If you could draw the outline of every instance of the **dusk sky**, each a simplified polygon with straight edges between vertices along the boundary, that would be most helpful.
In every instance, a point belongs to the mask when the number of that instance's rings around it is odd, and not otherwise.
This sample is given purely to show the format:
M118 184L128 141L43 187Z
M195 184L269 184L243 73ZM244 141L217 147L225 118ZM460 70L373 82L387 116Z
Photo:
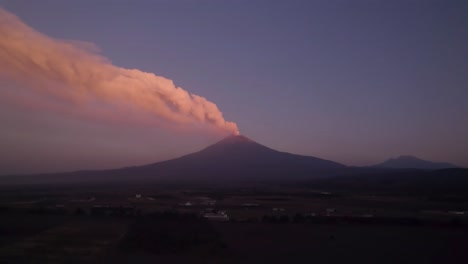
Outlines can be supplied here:
M273 149L328 159L348 165L370 165L401 155L412 155L428 160L449 162L467 167L468 161L468 1L403 0L399 1L374 0L268 1L253 0L211 1L202 0L94 1L52 1L0 0L0 63L0 174L54 172L87 169L103 169L145 164L177 157L199 150L235 132L237 124L241 134ZM74 65L72 73L61 65ZM152 90L155 83L158 92Z

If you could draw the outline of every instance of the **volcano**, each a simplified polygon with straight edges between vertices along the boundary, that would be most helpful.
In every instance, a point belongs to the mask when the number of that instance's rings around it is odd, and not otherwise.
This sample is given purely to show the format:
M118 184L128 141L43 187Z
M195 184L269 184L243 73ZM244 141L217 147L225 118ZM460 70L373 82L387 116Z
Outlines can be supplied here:
M7 178L14 181L21 179L22 183L57 182L97 182L132 181L197 182L201 181L206 182L258 181L273 180L285 180L312 179L334 175L347 167L336 162L309 156L305 156L282 152L269 148L241 135L231 135L200 151L174 159L145 165L108 170L90 171L80 171L67 173L27 176L12 176ZM4 177L2 183L9 182Z
M241 179L248 180L288 178L296 178L319 177L324 174L347 166L335 162L314 157L297 155L284 152L277 151L260 144L242 135L230 136L198 152L168 161L156 163L139 167L140 175L148 175L157 172L155 175L166 175L173 178L207 179L211 180L226 179Z
M115 170L111 172L116 178L127 178L129 174L136 179L174 181L187 181L194 182L198 181L213 182L234 181L238 180L247 181L315 178L329 175L346 166L335 162L314 157L297 155L279 151L269 148L241 135L231 135L200 151L170 160L146 165Z

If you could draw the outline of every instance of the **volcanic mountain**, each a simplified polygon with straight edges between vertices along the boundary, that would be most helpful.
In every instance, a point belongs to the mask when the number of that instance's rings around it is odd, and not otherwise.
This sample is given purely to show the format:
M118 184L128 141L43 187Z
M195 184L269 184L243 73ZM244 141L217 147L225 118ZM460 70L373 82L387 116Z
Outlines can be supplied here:
M222 179L272 179L281 177L290 178L319 177L321 174L345 167L345 166L335 162L313 157L297 155L278 151L272 149L255 142L244 136L230 136L198 152L171 160L138 167L142 174L148 175L155 172L159 175L166 175L170 177L189 177L192 179L209 179L211 180Z
M458 168L454 165L449 163L438 162L434 162L420 159L416 157L408 155L403 155L396 158L388 160L382 163L373 166L383 168L402 169L410 168L415 169L421 169L430 170L450 168Z
M8 182L8 178L14 182L21 179L21 183L58 182L90 182L137 181L202 182L247 181L311 179L334 175L340 172L348 167L335 162L314 157L298 155L277 151L255 142L244 136L228 136L220 141L200 151L174 159L146 165L107 170L91 171L81 171L66 173L36 175L30 176L18 176L2 177L2 183Z

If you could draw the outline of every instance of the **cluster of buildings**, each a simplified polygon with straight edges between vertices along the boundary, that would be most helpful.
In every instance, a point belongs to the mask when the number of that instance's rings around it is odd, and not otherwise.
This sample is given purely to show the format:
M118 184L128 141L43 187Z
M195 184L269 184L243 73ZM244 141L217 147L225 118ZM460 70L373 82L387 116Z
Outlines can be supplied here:
M202 214L203 216L203 217L209 220L218 221L229 221L229 218L226 212L224 211L217 211L212 209L208 209Z

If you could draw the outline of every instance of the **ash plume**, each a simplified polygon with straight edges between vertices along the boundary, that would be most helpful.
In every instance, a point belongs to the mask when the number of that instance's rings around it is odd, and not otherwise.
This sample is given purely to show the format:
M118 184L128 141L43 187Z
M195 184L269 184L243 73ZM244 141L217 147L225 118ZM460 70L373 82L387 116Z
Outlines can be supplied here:
M63 101L71 107L82 107L88 110L97 105L104 106L138 114L147 114L158 119L176 124L208 124L216 129L233 134L238 134L238 129L235 123L226 121L215 103L209 101L204 97L192 94L181 88L174 85L172 80L150 73L134 69L127 69L113 65L110 61L97 53L97 48L92 44L84 42L55 39L38 32L24 23L16 16L0 7L0 74L5 78L19 83L29 91L58 100Z

